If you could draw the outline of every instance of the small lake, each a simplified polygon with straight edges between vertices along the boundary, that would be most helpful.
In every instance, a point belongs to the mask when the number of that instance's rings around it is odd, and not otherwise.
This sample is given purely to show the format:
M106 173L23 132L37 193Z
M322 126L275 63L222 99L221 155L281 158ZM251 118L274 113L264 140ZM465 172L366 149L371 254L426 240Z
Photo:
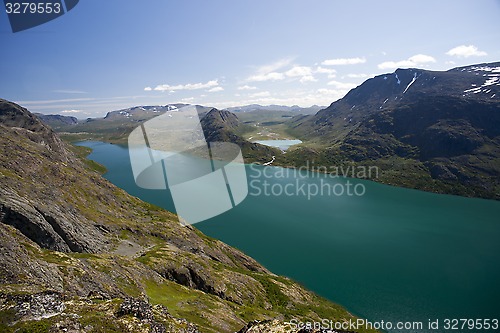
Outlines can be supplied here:
M268 146L278 148L284 151L285 151L290 147L294 145L302 143L302 141L297 139L293 140L261 140L255 141L253 142Z
M441 326L445 318L492 319L500 316L500 202L429 193L389 186L367 181L344 178L331 178L326 175L268 166L246 165L250 194L240 205L225 213L195 226L209 236L217 238L249 254L275 273L291 277L317 293L345 307L351 312L370 321L422 321L425 327L417 332L446 332L442 329L430 330L425 328L428 320L440 320ZM88 157L108 167L106 178L129 193L174 212L172 200L168 191L145 190L137 187L133 179L127 147L98 142L84 142L79 144L92 148L94 152ZM473 330L456 330L453 332L478 332ZM389 332L416 332L393 329ZM322 189L324 193L311 194ZM352 195L348 195L349 182Z

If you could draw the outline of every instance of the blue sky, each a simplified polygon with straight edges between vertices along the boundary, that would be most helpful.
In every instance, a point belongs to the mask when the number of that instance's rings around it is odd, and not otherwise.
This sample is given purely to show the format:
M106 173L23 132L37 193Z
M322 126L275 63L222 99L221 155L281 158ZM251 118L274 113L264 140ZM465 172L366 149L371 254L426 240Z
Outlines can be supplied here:
M500 61L500 0L380 1L290 0L286 1L202 0L82 0L74 9L56 20L23 32L12 34L2 3L0 17L1 60L0 65L0 97L15 101L34 112L66 114L82 118L103 116L109 111L137 105L154 105L180 102L201 104L220 108L253 103L309 106L314 104L327 105L343 96L348 90L374 75L393 72L397 67L415 67L438 70L476 63Z

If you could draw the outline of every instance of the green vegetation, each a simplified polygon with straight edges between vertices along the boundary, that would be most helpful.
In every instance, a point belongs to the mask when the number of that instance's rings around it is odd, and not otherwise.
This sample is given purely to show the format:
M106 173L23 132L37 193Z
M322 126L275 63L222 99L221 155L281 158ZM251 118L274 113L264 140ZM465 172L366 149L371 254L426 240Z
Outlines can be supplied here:
M284 308L290 302L290 298L283 293L280 288L277 284L273 282L273 279L267 276L258 274L252 274L252 277L258 281L263 287L266 293L267 297L270 301L273 306L279 308Z
M103 174L107 172L107 168L102 165L92 160L86 158L92 151L92 149L88 148L89 147L70 145L71 149L76 156L82 160L89 169L98 172L99 174Z
M283 112L259 110L258 111L244 112L238 113L237 116L240 122L240 125L235 132L250 141L263 140L296 139L296 138L289 129L287 122L290 118L297 115L295 112Z

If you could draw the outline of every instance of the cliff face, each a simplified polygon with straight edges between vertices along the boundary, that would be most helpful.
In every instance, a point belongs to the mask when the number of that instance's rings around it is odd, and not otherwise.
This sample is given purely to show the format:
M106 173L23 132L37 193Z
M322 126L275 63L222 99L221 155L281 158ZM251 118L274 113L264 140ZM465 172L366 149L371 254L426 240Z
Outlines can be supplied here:
M312 320L323 318L338 319L351 317L345 310L320 298L286 278L273 275L251 258L219 241L207 237L194 228L181 226L173 214L134 198L106 181L75 154L81 152L61 141L53 131L22 107L0 99L0 242L0 332L13 332L22 328L26 331L125 332L232 332L239 330L249 321L277 318L282 321L294 317Z

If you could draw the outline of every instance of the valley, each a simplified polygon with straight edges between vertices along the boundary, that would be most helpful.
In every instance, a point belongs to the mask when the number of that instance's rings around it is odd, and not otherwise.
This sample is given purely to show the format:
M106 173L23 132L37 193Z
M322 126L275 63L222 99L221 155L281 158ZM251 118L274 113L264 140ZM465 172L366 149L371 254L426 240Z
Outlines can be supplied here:
M436 255L444 240L419 247L417 257L404 244L422 243L426 232L407 233L406 226L422 228L422 221L429 221L429 230L450 230L447 222L454 221L457 234L446 244L454 256L461 251L453 239L481 238L488 251L467 249L461 256L488 257L487 253L497 253L488 237L497 235L499 231L493 221L498 202L457 202L469 199L416 192L375 184L381 183L439 193L498 199L500 162L499 103L495 97L499 84L494 80L500 67L496 62L439 72L410 69L376 77L351 90L344 98L315 113L301 114L296 111L261 107L234 111L196 106L204 136L208 142L233 142L241 149L252 181L250 197L242 206L196 226L205 233L242 249L276 272L296 279L324 297L339 301L359 316L380 319L372 310L374 303L385 295L374 292L373 286L387 280L389 288L411 277L394 273L392 281L376 274L373 281L365 277L365 269L352 272L353 257L364 268L375 270L370 264L376 262L388 272L394 267L404 267L423 288L415 294L407 294L401 289L395 297L396 303L419 302L421 310L440 303L442 308L469 309L465 305L442 295L443 287L434 291L438 298L428 296L432 289L418 273L423 260L432 266L437 280L450 277L439 269L439 263L453 258ZM40 119L55 129L65 141L78 142L78 146L69 146L27 110L3 100L1 105L5 143L3 154L2 226L5 230L3 246L14 239L20 245L5 252L29 266L35 261L51 272L44 275L30 270L31 288L6 258L1 260L12 274L2 276L1 293L12 295L29 292L33 303L44 297L54 304L54 319L44 319L44 325L60 325L60 313L101 310L110 322L106 330L120 329L121 325L156 325L174 330L184 327L197 327L206 332L231 332L256 319L255 325L279 327L282 321L265 321L276 317L321 320L325 316L342 320L351 316L344 309L300 287L291 279L274 275L254 260L193 228L184 229L173 222L173 214L158 207L175 212L168 190L163 196L138 189L128 181L126 142L131 131L142 123L167 112L182 112L183 104L140 106L109 112L104 118L77 120L71 117L39 115ZM360 236L370 228L368 216L378 216L376 233L392 234L403 242L395 245L405 259L391 258L391 246L373 250L376 240L362 240L368 248L360 246ZM116 313L126 312L127 302L146 308L148 320L135 313L133 323ZM496 308L484 299L484 291L478 287L474 307L485 313ZM20 318L24 324L0 321L4 330L31 327L34 313ZM350 238L323 238L321 248L314 245L320 234L357 234L354 244L346 241ZM19 174L31 172L36 179L27 202L25 186ZM296 252L293 266L288 260L294 244L302 242L308 248L303 259ZM10 295L4 309L16 309L23 300ZM383 318L391 318L393 304L382 302L377 306L384 311ZM346 248L358 247L359 257L352 253L344 266L342 254ZM42 169L26 170L40 154L43 158ZM293 195L282 197L274 188L297 188ZM265 242L256 247L251 240L261 238L260 230L268 230ZM339 196L338 187L356 188L355 194ZM294 268L299 263L317 273L304 275ZM75 327L97 319L84 316L84 320L66 322ZM368 288L360 289L352 274L362 277ZM452 286L446 293L461 295L469 292ZM322 253L337 253L333 262L326 263ZM14 146L24 147L24 155L11 155ZM382 201L390 203L393 214L384 213ZM429 312L412 312L414 318L427 318ZM471 232L468 226L473 218L481 223ZM441 318L457 314L458 309L438 314ZM106 172L107 179L120 188L103 181L97 173ZM271 168L259 173L263 179L251 174L257 168ZM90 285L83 282L89 274L97 276ZM329 288L333 274L340 289ZM453 207L469 207L450 216ZM296 171L284 177L279 177L280 170ZM318 213L330 211L336 205L334 217ZM338 267L348 275L343 276L328 267ZM393 209L395 199L406 213ZM107 302L102 306L95 304L94 297ZM316 195L325 189L325 183L330 188L328 194ZM498 272L488 270L488 275L494 279ZM302 227L306 220L314 232ZM288 235L285 242L278 241L283 233ZM302 213L289 208L304 206ZM313 240L309 245L297 235ZM479 277L484 276L485 268L475 273ZM24 167L11 161L24 160ZM49 185L51 178L58 182L56 186ZM373 296L362 301L360 294ZM87 305L74 302L83 298ZM423 207L431 214L422 215ZM144 199L147 204L128 194ZM275 253L272 260L266 253ZM400 312L393 319L406 315Z
M500 87L500 63L473 65L442 72L434 72L416 69L407 69L377 76L352 89L345 97L316 113L312 113L310 109L297 109L273 106L250 106L221 110L197 105L206 137L211 141L228 141L241 145L246 162L268 163L274 157L273 165L298 168L312 161L317 165L329 166L352 166L377 167L380 171L378 177L371 179L382 183L433 192L494 199L500 199L500 132L498 132ZM178 105L138 107L108 113L107 117L63 124L57 123L55 127L62 137L70 141L93 140L124 144L131 130L154 116L182 107ZM253 142L260 140L301 140L300 144L292 146L286 153Z
M500 44L499 0L469 1L313 1L95 1L63 0L52 3L4 0L6 12L0 22L3 48L0 75L0 333L490 333L500 331Z

